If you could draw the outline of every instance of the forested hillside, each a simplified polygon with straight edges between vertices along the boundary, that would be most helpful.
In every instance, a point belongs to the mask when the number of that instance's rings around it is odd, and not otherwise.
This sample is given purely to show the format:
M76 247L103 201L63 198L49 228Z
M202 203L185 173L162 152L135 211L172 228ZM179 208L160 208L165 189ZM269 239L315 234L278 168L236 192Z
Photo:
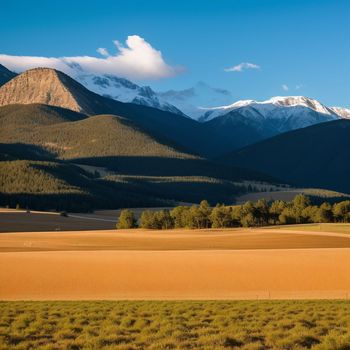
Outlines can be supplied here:
M307 186L325 188L348 193L350 192L350 184L348 176L350 172L349 152L350 144L350 120L339 120L320 124L282 134L272 138L247 147L221 158L221 161L227 164L244 167L270 174L283 180L299 186Z

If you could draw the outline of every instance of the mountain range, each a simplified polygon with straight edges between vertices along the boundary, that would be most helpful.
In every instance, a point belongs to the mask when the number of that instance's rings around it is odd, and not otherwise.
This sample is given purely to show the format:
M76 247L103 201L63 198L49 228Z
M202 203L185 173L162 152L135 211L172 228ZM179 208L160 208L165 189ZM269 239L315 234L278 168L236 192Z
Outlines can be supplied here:
M345 108L337 107L328 107L314 99L303 96L277 96L265 101L260 102L253 100L246 100L238 101L230 105L219 107L206 108L207 110L200 119L202 121L206 121L229 113L232 111L237 111L249 118L255 118L276 119L274 120L293 118L296 114L302 118L307 119L307 115L310 110L325 116L329 116L333 120L341 118L350 119L350 110Z
M304 120L304 126L301 120L297 121L294 129L313 124L312 117L308 115L312 111L316 112L324 116L325 119L334 120L341 118L350 118L350 109L339 107L329 107L314 99L303 96L277 96L265 101L260 102L253 100L243 100L225 105L220 105L232 101L232 95L228 90L212 87L203 82L199 82L193 87L183 90L171 90L163 92L157 92L148 86L140 86L126 79L108 75L79 74L76 78L79 82L90 90L107 97L123 102L129 102L157 108L162 110L184 115L199 121L204 122L223 115L235 110L247 118L260 118L277 120L280 119L292 118L297 115Z
M143 126L161 135L184 147L189 151L207 157L215 158L229 150L234 150L276 135L281 133L319 123L349 117L348 110L339 108L335 110L327 107L315 100L305 97L279 97L260 103L253 101L242 101L226 107L209 109L200 119L200 123L186 116L178 109L168 103L166 108L161 108L159 98L150 88L140 87L124 79L108 77L109 86L113 83L115 88L123 86L123 102L127 102L129 96L133 103L124 103L92 92L73 79L61 72L45 68L40 68L27 71L16 77L0 88L0 105L20 103L39 103L52 105L69 109L89 115L104 114L115 114L133 119ZM179 100L180 94L183 101L201 91L207 94L214 90L216 94L227 96L227 91L209 88L205 83L200 83L193 89L180 93L174 91L162 94L173 100ZM99 81L90 76L85 82Z
M202 106L229 103L232 99L230 92L224 89L214 88L203 82L199 82L193 87L182 90L170 90L162 92L157 92L148 86L140 86L124 78L109 75L79 74L76 75L76 80L90 90L103 96L108 97L123 102L139 104L178 114L184 115L196 120L199 119L205 110L200 107Z
M147 86L143 87L133 83L128 80L106 75L102 76L91 75L78 75L77 79L86 87L102 95L121 101L139 104L186 116L205 124L203 129L209 129L212 135L211 140L212 148L200 151L200 146L196 148L196 152L202 153L207 156L214 157L223 152L228 148L233 150L265 139L282 133L320 123L341 119L350 119L350 109L339 107L329 107L314 99L303 96L279 96L260 102L253 100L243 100L217 107L217 106L233 99L231 93L225 89L213 88L203 82L197 83L194 87L180 91L172 90L161 92L156 92ZM216 139L220 140L216 146Z
M84 197L84 207L112 207L126 205L125 193L129 199L128 205L156 205L171 200L193 202L206 198L214 202L233 202L236 195L248 190L247 181L269 183L285 182L301 186L316 186L343 191L350 191L342 174L349 170L341 164L348 158L345 152L349 111L343 108L328 107L313 99L301 96L278 97L262 102L247 100L222 107L198 108L199 95L213 94L212 103L231 98L228 92L199 83L193 89L155 93L150 87L141 87L127 80L114 77L80 76L79 82L63 73L49 68L35 68L18 75L1 66L0 78L3 83L0 89L0 160L11 163L3 167L11 170L8 174L22 174L24 180L26 171L35 174L34 179L45 179L44 192L40 197L29 189L30 197L19 196L15 189L23 190L27 181L18 182L18 186L10 187L21 180L0 174L0 188L13 188L12 193L2 197L2 201L29 200L39 206L55 202L52 192L63 186L65 194L61 207L70 204L69 193ZM329 131L328 150L316 147L325 138ZM325 177L313 170L326 168L327 162L332 165L331 169L323 172ZM189 116L190 109L200 111L195 120ZM92 83L99 94L88 89ZM292 162L287 166L283 153ZM307 141L314 137L315 145ZM314 151L316 164L311 159ZM181 110L179 101L186 107ZM293 142L299 145L293 150Z
M272 177L252 171L215 163L204 157L199 148L210 136L209 130L199 123L184 116L141 105L120 102L93 93L71 78L61 72L45 68L40 68L27 71L15 77L0 88L0 151L3 170L0 174L0 191L5 188L7 192L1 196L1 204L23 202L32 207L43 208L60 203L58 207L71 208L72 201L81 210L92 207L110 207L169 204L169 200L197 202L205 197L214 202L232 202L237 194L247 191L243 180L270 182L275 181ZM64 194L54 192L60 188L65 188ZM34 184L28 178L28 171L32 174L31 179L36 179ZM42 188L39 194L32 190ZM27 192L23 195L24 187Z

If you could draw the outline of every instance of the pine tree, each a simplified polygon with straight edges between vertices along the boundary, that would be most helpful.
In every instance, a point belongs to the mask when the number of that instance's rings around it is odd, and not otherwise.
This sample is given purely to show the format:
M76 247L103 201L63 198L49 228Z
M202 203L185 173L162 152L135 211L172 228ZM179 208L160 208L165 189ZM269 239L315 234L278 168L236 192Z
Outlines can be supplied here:
M153 212L149 210L146 210L142 212L140 219L140 226L143 228L150 229L157 228L153 226L155 226L154 219L154 214Z
M242 226L247 227L256 226L258 222L258 219L256 213L256 209L251 201L248 201L241 206L240 217L240 221Z
M350 222L350 201L344 201L334 204L333 209L333 213L335 218L337 222Z
M181 206L177 206L170 211L170 214L173 220L175 229L176 228L182 228L187 227L188 219L188 213L190 208L189 207Z
M136 226L136 221L133 212L127 209L125 209L121 211L118 221L117 225L117 229L128 229L135 228Z
M286 208L286 204L285 202L280 200L275 200L277 201L272 202L269 209L269 215L271 219L273 224L275 225L278 223L279 217L282 213L285 208Z
M223 228L230 227L234 226L234 222L232 216L232 209L233 208L218 204L212 211L210 215L211 226L214 228Z
M174 228L174 221L170 214L169 210L162 210L155 213L155 215L156 225L158 229L170 229Z
M259 223L259 225L267 225L269 220L269 207L265 199L259 199L255 204L255 214Z

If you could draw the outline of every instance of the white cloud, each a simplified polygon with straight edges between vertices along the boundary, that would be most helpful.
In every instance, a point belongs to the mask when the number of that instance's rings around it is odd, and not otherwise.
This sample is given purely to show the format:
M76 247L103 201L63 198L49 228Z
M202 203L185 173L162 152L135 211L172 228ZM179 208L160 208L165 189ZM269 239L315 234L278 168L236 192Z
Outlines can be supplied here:
M295 86L295 89L298 90L304 87L303 86L302 84L299 84Z
M146 79L160 79L174 76L183 71L183 68L171 66L163 60L162 53L154 48L140 36L136 35L132 35L127 38L125 47L118 41L113 41L118 51L115 55L110 55L105 48L96 49L103 57L82 56L70 57L49 57L27 56L16 56L0 54L0 63L9 69L18 72L37 67L47 67L60 70L74 77L79 71L82 72L100 74L108 74L126 78L139 80Z
M260 67L259 65L247 62L243 62L239 64L238 65L234 66L224 69L224 71L229 72L241 72L248 69L260 69Z
M288 85L284 84L282 84L282 88L284 91L288 91L289 89Z
M106 57L110 56L106 48L97 48L99 49L95 50L103 56L107 56Z

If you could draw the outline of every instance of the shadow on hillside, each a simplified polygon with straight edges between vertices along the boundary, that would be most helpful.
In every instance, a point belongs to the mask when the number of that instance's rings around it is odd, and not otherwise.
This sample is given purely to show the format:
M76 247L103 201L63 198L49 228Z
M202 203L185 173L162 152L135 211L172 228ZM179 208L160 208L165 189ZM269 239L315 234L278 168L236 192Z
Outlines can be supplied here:
M14 208L18 205L23 209L52 211L63 212L61 211L74 212L91 212L97 209L113 209L135 207L154 207L169 206L169 201L163 200L159 198L147 197L142 193L138 193L131 191L127 185L119 187L119 192L117 186L110 185L109 187L101 188L101 193L57 193L53 194L13 193L0 193L0 206L5 207Z
M51 160L55 158L55 154L51 152L40 146L28 144L20 143L0 143L0 161L17 160L38 160L47 161Z
M235 202L235 197L240 194L245 193L245 188L233 184L227 181L221 181L206 179L202 179L197 177L193 178L182 177L180 178L144 177L130 178L126 176L124 178L128 183L129 189L147 197L152 197L168 199L180 202L194 203L198 203L204 199L208 200L211 204L222 203L231 204ZM114 177L113 177L108 181L113 181ZM118 181L118 176L116 180Z
M139 156L119 156L115 157L101 157L81 158L70 160L71 162L102 167L105 167L119 174L142 176L187 176L210 177L228 180L238 181L243 179L247 180L274 181L271 177L254 171L216 163L203 159L192 159Z

